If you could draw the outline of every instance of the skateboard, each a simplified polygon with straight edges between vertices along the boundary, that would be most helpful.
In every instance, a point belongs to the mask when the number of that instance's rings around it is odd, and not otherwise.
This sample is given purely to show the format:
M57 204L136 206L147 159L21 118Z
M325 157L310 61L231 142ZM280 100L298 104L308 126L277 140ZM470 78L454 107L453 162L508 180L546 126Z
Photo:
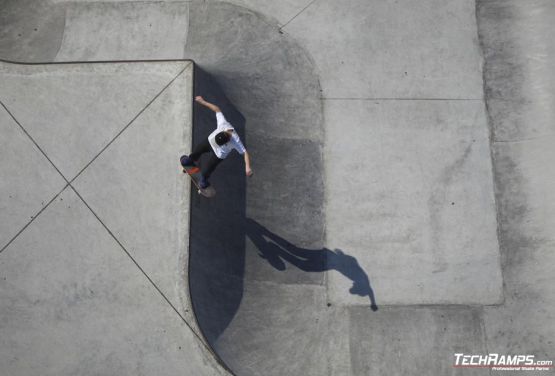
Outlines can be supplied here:
M211 185L204 189L200 188L199 184L199 180L201 176L200 173L200 168L193 166L182 166L183 173L185 173L189 175L193 183L197 187L197 192L205 197L210 198L215 196L216 191Z

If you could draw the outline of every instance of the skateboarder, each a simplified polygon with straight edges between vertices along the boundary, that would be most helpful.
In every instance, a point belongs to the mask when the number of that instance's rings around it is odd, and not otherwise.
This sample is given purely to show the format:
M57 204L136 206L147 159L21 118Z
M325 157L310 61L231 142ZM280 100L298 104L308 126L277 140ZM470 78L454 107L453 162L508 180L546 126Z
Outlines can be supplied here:
M200 188L205 189L210 185L209 180L210 176L215 169L229 154L234 149L244 157L246 175L250 177L253 173L250 163L250 158L248 153L241 141L233 126L226 120L219 107L207 101L201 96L196 96L195 101L215 112L217 123L217 129L211 133L206 140L195 146L193 152L188 156L185 155L181 157L181 162L182 166L194 166L202 154L209 153L209 158L201 170L201 177L199 181Z

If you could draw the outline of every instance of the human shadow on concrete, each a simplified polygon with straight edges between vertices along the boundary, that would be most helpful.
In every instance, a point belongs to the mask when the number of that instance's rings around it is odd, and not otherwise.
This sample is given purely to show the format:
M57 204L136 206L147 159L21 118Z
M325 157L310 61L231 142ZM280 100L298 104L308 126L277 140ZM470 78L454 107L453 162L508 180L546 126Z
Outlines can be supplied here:
M255 220L247 218L246 222L246 233L249 239L253 242L262 258L266 259L271 266L278 270L285 270L287 266L284 260L298 268L306 272L322 272L332 270L336 270L354 283L349 291L351 294L361 296L368 296L370 302L370 306L373 311L377 311L378 307L376 301L375 296L368 277L366 273L358 263L355 257L346 254L338 249L333 251L325 248L315 250L302 248L296 246L285 239L270 231Z

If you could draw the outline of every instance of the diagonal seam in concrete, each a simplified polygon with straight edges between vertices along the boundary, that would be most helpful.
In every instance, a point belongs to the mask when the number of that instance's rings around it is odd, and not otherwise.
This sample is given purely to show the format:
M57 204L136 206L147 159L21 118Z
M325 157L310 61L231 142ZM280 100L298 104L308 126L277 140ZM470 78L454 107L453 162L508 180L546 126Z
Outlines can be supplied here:
M66 187L69 186L102 226L106 230L109 235L117 244L148 281L189 329L205 350L209 352L213 357L224 369L233 374L230 369L226 366L206 343L202 337L179 311L177 308L164 293L161 289L141 266L110 228L105 223L78 191L71 183L75 181L94 161L130 127L167 89L189 68L192 63L190 63L181 70L148 104L140 111L133 118L106 146L102 148L98 154L70 181Z
M46 153L13 114L1 100L0 104L19 127L40 152L60 175L66 183L62 190L55 195L52 199L33 216L32 216L30 221L26 224L17 232L15 236L10 239L7 244L0 249L0 254L20 235L25 231L28 227L69 185L89 166L128 128L132 125L135 120L173 83L185 70L189 68L192 63L189 63L166 85L161 90L152 100L148 102L144 108L136 114L131 121L127 123L125 127L106 145L102 148L98 154L70 181L66 178L60 170ZM80 195L77 195L84 201ZM85 204L90 208L86 202Z
M138 112L128 124L105 146L99 152L68 184L84 204L94 216L132 261L154 287L195 334L198 336L183 316L179 312L166 296L140 265L111 230L71 183L75 181L100 155L122 135L125 130L126 130L168 89L177 78L182 75L185 70L191 66L188 64L166 85L162 89L152 100L148 102L146 106Z
M15 122L30 140L37 148L41 153L67 183L69 183L67 179L58 168L52 161L48 155L46 153L29 133L18 120L2 101L0 101L0 105L4 108L9 115Z
M52 202L56 200L59 196L69 185L69 183L67 183L62 189L62 190L55 195L51 200L38 211L35 215L31 216L31 220L26 224L9 240L7 244L3 246L0 250L0 254L12 244L35 220L39 215L47 209Z
M170 306L184 323L187 325L195 337L205 346L201 338L189 323L161 290L140 265L110 229L102 220L99 216L85 200L80 194L75 187L74 188L70 183L69 186L98 221L102 226L114 240L150 283Z
M0 254L11 245L16 238L25 231L32 222L56 199L66 188L69 184L68 180L66 178L52 161L46 153L34 139L25 128L1 100L0 99L0 104L13 120L40 152L60 175L64 180L66 184L51 200L38 211L35 215L31 216L31 220L24 225L0 250Z
M90 162L70 181L66 178L46 153L6 106L0 100L1 105L29 139L60 175L66 183L62 189L44 206L34 215L32 216L30 221L5 245L0 250L0 254L11 245L50 205L53 202L69 187L71 188L83 203L108 233L155 289L169 305L182 321L189 329L198 341L214 358L223 368L232 373L226 365L215 354L211 348L207 346L202 337L195 331L193 327L187 320L170 301L169 299L161 290L120 241L79 193L71 184L74 180L90 166L119 136L133 124L135 120L151 106L171 85L174 82L189 68L192 63L189 63L166 85L129 122L114 137L108 144L104 146Z
M93 215L101 225L129 258L138 269L177 315L180 320L187 326L193 335L201 345L218 363L222 367L231 374L234 375L234 374L220 358L216 354L212 348L207 345L202 337L179 311L177 308L169 299L148 274L141 266L105 223L102 220L99 216L85 200L80 194L75 187L70 184L68 185L74 192Z
M119 136L129 128L141 114L145 112L166 90L180 76L189 68L192 63L189 63L166 85L134 116L101 150L75 175L69 182L70 183L74 182L94 161L117 140Z
M300 11L288 21L278 29L281 31L290 23L296 18L313 4L317 0L313 0L309 3Z

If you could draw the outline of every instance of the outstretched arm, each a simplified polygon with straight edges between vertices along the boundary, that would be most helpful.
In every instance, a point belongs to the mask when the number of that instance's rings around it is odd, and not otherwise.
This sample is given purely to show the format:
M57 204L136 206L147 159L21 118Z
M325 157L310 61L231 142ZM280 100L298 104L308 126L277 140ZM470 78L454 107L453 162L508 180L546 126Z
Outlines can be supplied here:
M195 99L196 102L208 108L214 112L217 113L217 112L221 112L221 110L218 106L206 101L202 96L196 96Z
M253 172L251 168L250 159L249 153L245 151L244 155L245 167L245 171L247 176L249 177L253 175Z

